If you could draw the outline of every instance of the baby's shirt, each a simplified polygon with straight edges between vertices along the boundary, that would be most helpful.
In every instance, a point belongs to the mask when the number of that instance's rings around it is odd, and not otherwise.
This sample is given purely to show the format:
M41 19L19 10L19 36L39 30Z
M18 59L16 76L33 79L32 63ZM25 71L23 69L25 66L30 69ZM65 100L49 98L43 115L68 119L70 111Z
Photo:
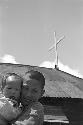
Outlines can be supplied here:
M8 121L10 121L14 119L21 113L21 109L19 107L15 107L13 106L13 102L11 101L7 98L5 98L4 96L0 98L0 116L3 117Z
M32 122L36 122L38 123L36 124L41 125L42 125L44 120L44 110L43 105L39 102L35 102L25 108L24 111L17 121L16 120L15 125L21 124L19 125L23 124L21 125L26 125L28 122L28 124ZM37 122L37 121L38 121L39 122Z

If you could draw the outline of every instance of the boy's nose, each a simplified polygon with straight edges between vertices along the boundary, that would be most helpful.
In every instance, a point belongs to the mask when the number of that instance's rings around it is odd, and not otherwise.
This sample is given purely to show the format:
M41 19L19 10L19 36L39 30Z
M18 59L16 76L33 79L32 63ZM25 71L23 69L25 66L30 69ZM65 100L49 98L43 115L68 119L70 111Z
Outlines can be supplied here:
M31 91L28 91L27 93L27 97L31 97L32 95Z

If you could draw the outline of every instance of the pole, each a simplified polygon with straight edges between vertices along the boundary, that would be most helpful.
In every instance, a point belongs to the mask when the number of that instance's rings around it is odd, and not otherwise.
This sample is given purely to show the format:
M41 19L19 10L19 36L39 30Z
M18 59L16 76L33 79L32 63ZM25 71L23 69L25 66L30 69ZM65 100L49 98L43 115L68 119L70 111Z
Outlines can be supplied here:
M59 43L63 40L65 36L62 36L58 41L56 38L56 32L54 32L54 39L55 43L54 44L49 50L49 51L53 49L54 47L55 51L55 68L58 68L58 58L57 47Z

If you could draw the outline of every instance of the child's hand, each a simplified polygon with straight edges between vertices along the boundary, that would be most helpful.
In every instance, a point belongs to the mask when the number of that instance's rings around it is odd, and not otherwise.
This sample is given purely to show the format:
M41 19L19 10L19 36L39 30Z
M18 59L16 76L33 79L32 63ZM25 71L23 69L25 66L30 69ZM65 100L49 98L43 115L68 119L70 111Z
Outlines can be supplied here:
M18 104L16 100L10 99L9 98L9 102L13 105L11 106L18 107Z

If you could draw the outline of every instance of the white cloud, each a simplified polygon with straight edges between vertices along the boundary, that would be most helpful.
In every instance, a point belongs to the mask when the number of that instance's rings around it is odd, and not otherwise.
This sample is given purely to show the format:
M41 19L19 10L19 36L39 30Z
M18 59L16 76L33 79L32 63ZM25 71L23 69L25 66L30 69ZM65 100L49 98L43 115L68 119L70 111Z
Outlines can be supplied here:
M67 65L62 64L59 59L58 64L58 66L60 70L68 73L74 75L78 77L83 78L83 76L78 69L72 69ZM55 60L54 62L48 61L44 61L44 62L40 64L40 67L53 68L55 67Z
M78 77L83 78L83 76L78 69L72 69L67 65L62 64L60 61L59 59L58 64L59 69L65 72L69 73ZM3 63L9 63L18 64L18 62L16 61L14 56L7 54L2 57L0 57L0 62ZM55 67L55 61L53 62L49 61L45 61L39 65L40 67L53 68Z
M2 57L0 57L0 62L3 63L10 63L17 64L17 63L14 56L7 54Z

